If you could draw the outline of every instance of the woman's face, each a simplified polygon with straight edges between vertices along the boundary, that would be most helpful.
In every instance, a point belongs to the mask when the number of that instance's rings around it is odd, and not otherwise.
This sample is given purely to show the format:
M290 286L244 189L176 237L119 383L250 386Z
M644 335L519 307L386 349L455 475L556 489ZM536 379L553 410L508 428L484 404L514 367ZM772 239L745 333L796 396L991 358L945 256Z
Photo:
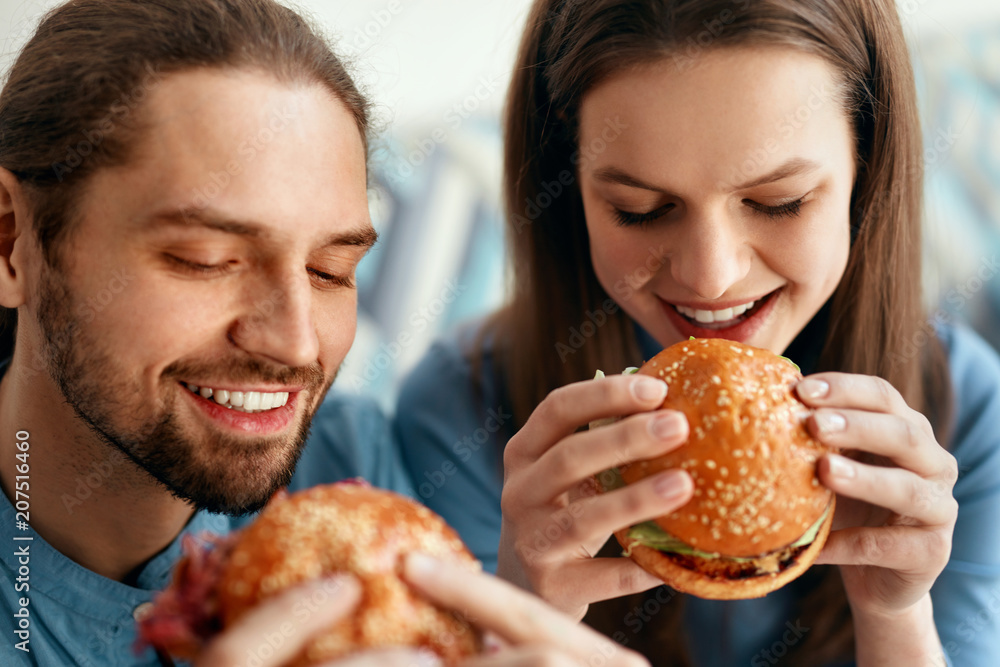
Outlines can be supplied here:
M696 61L667 59L619 73L598 85L584 97L580 112L579 176L594 269L603 287L634 320L665 346L692 337L724 337L781 353L833 293L845 269L850 245L849 208L855 173L853 139L833 69L818 57L785 47L743 47L710 51Z

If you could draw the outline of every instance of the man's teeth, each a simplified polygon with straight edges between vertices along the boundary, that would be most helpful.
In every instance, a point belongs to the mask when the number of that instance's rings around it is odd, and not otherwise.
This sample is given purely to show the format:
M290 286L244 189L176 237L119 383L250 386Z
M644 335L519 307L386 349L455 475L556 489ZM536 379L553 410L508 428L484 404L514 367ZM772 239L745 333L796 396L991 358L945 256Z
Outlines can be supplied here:
M704 323L725 322L738 317L754 306L755 300L732 308L712 311L708 310L697 310L679 305L675 306L680 313L700 323Z
M255 413L280 407L286 405L289 397L289 392L248 392L232 391L202 387L187 383L186 385L189 390L207 399L212 399L219 405L243 412Z

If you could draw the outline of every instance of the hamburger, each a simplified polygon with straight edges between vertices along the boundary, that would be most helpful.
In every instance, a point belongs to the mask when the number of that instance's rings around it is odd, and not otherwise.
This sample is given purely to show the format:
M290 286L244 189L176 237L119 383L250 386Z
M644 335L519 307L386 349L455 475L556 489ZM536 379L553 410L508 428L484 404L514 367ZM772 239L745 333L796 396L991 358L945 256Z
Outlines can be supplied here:
M139 649L151 644L159 654L186 661L195 657L214 636L230 627L260 603L295 585L339 573L351 573L361 585L361 600L356 610L313 638L291 664L295 667L309 667L365 649L399 646L421 647L438 655L447 666L481 652L481 635L459 616L424 599L400 577L406 553L418 551L475 571L481 567L452 529L437 514L407 498L354 480L315 487L295 494L278 493L252 524L223 538L209 537L197 543L192 539L185 540L185 555L176 567L170 586L157 596L150 611L139 620ZM310 603L321 604L323 600L305 600L295 615L309 613ZM337 595L333 583L326 594Z
M678 591L709 599L741 599L761 597L799 577L815 561L829 534L835 507L835 495L817 480L816 463L829 449L809 434L804 422L810 411L794 394L794 386L803 376L792 361L766 350L723 339L691 339L664 349L636 372L662 379L669 386L663 408L684 412L690 429L687 443L657 458L630 463L597 475L599 491L609 491L675 467L689 472L694 484L693 499L671 514L614 533L628 557Z

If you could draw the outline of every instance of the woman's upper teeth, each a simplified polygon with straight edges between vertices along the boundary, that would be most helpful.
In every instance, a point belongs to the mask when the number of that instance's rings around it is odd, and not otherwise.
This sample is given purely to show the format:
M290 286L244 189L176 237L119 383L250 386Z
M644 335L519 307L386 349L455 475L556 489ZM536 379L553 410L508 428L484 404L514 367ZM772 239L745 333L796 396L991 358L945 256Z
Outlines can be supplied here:
M240 411L247 412L268 410L286 405L289 397L289 392L260 392L252 391L248 392L232 391L202 387L187 383L186 385L189 390L207 399L212 398L217 404Z
M708 323L729 321L741 315L754 306L755 301L751 301L735 307L719 310L698 310L678 305L674 307L682 314L701 323Z

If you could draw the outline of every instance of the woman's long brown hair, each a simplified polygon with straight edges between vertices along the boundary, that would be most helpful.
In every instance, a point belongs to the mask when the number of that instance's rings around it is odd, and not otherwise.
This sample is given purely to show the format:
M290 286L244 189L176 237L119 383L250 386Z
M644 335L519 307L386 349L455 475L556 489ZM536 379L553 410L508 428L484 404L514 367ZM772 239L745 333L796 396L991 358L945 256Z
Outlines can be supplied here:
M920 238L922 187L921 141L913 76L899 18L892 0L538 0L530 13L517 58L505 113L505 200L513 277L513 299L490 320L482 336L492 338L518 426L550 391L565 384L590 378L596 369L623 368L641 361L632 321L612 303L593 272L575 165L579 159L576 128L581 99L595 84L626 68L671 58L681 68L707 50L734 46L783 45L823 57L841 77L844 109L853 122L858 166L851 210L852 245L846 270L832 298L817 369L881 376L893 384L911 406L929 416L940 442L945 442L950 411L950 387L943 348L929 330L921 302ZM837 568L815 568L820 580L799 607L810 632L788 655L795 664L817 665L853 653L851 616ZM678 624L681 604L672 603L628 642L662 664L688 664ZM592 606L587 621L614 637L630 610L644 601L641 595Z

